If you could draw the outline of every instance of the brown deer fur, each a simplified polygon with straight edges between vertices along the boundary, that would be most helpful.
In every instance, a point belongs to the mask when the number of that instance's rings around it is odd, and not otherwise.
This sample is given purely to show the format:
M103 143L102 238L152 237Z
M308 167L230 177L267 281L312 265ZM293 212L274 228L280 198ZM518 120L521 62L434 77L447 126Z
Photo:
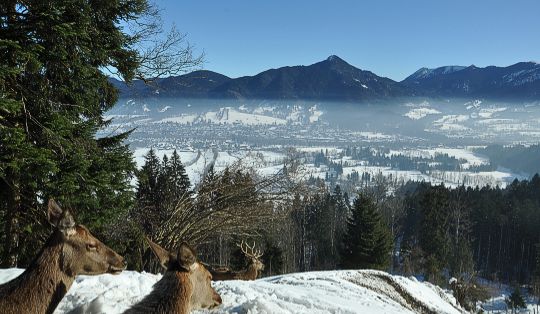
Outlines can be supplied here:
M61 209L54 201L50 199L48 209L49 221L55 226L55 230L37 256L27 269L18 277L0 286L0 313L10 314L15 313L53 313L57 306L71 286L76 276L81 274L94 275L105 273L118 273L126 268L122 257L91 235L87 228L81 225L76 225L69 211Z
M261 255L260 251L254 252L255 243L251 246L245 244L244 248L244 240L239 246L244 254L249 258L249 264L245 270L237 271L233 271L229 269L210 269L214 281L233 280L254 280L258 278L262 270L264 270L264 264L260 260Z
M124 313L128 314L147 313L157 313L162 314L171 313L186 314L196 309L213 308L219 306L222 302L221 298L211 286L211 275L202 264L196 261L196 255L192 248L185 243L182 243L177 253L173 255L148 239L147 239L152 250L159 259L161 264L166 270L165 274L154 286L152 292L141 301L133 306Z

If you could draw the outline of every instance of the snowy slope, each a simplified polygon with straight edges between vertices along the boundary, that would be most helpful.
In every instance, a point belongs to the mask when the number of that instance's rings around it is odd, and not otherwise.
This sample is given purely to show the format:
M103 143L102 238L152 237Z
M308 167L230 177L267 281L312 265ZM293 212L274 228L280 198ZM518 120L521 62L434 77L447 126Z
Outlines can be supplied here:
M223 304L210 313L363 313L367 314L384 313L464 313L455 305L455 300L439 288L428 283L421 283L414 279L389 275L383 272L366 270L360 270L298 273L265 278L255 281L238 281L218 282L212 283L223 299ZM59 305L55 313L120 313L132 304L137 302L150 292L154 283L160 279L159 275L126 271L119 275L83 276L78 277L66 296ZM20 269L0 270L0 282L4 282L22 273ZM208 313L203 310L197 313Z

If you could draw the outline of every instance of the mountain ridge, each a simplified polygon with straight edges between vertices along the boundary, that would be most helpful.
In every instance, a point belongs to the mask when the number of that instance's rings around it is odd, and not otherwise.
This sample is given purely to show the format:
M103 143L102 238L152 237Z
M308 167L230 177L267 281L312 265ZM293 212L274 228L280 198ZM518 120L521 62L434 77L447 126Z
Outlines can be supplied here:
M533 62L521 62L505 67L490 66L484 67L451 65L435 68L421 68L400 82L355 67L334 54L324 60L308 65L287 66L266 70L252 76L233 78L208 70L201 70L182 75L158 79L148 85L136 80L129 86L111 77L110 81L119 88L121 97L127 98L164 97L230 99L314 100L356 102L384 100L403 97L428 97L451 98L472 97L487 98L540 100L540 64Z

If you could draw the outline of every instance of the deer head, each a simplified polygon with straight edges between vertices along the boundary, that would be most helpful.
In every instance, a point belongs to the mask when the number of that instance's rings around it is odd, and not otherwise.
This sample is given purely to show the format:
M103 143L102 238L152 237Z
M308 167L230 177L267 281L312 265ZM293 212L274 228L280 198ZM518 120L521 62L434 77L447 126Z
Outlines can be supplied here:
M250 259L250 263L251 267L252 267L259 272L264 270L264 265L260 259L263 255L259 249L255 250L255 243L254 241L252 246L250 246L246 243L243 240L241 243L236 245L241 249L241 250L244 254L246 256Z
M117 274L126 268L123 257L118 254L93 236L86 227L76 224L74 218L68 210L62 209L52 198L48 204L48 220L55 228L53 236L53 241L61 245L60 267L63 272L71 276L82 275L93 275L107 273Z
M150 247L159 260L161 265L165 268L167 272L175 272L179 281L187 275L191 284L191 291L188 295L190 300L181 300L185 303L189 303L191 309L210 309L219 306L222 302L220 295L212 288L211 284L212 276L202 263L197 262L196 252L186 243L182 243L177 251L171 253L158 245L147 238Z

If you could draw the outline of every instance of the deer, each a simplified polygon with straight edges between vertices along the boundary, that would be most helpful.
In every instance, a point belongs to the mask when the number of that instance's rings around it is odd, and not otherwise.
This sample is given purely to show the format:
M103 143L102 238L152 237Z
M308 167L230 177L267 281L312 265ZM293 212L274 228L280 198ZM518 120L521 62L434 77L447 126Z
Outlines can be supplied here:
M183 242L176 252L171 253L146 237L146 239L151 249L159 260L160 264L166 270L162 278L153 286L153 290L145 297L140 301L124 312L124 314L137 314L147 313L164 314L169 313L186 314L198 309L211 309L219 306L222 302L220 295L212 288L211 284L212 276L202 263L198 262L195 251L187 243Z
M255 241L251 247L243 241L241 243L236 245L241 249L245 256L249 258L249 263L246 269L241 271L233 271L229 269L224 268L220 268L212 269L211 272L215 281L232 280L254 280L258 278L258 277L264 269L264 265L260 259L263 255L260 250L255 250Z
M54 227L53 232L30 265L21 275L4 284L0 285L0 312L5 314L26 313L53 313L56 308L71 286L77 275L97 275L106 273L117 274L123 271L126 267L123 257L95 238L85 226L76 224L74 219L69 210L62 208L51 198L48 202L48 220Z

